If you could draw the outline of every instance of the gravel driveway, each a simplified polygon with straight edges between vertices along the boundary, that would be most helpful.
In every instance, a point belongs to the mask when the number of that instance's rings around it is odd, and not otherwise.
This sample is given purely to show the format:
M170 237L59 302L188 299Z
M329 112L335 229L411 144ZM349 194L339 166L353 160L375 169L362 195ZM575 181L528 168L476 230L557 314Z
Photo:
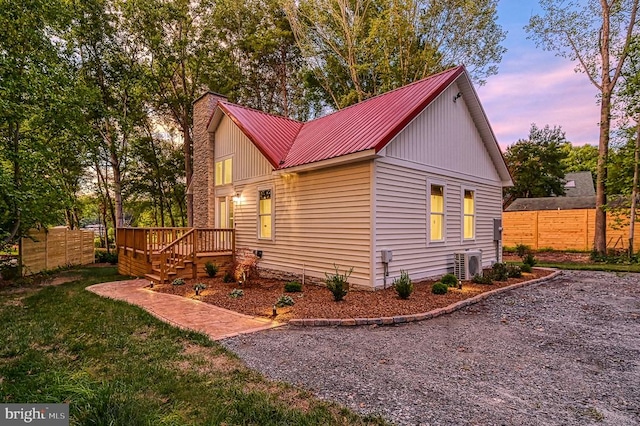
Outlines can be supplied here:
M640 425L640 274L619 274L595 272L567 272L550 282L508 292L449 315L418 323L386 327L297 328L286 327L225 340L222 344L236 353L250 366L272 378L300 385L327 399L334 400L360 412L379 414L398 425Z

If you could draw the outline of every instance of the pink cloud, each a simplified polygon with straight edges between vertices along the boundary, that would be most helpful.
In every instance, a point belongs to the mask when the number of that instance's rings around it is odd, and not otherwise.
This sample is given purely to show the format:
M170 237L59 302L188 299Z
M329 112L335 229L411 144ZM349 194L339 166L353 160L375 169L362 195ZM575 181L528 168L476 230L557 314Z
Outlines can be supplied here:
M547 52L530 51L503 64L499 74L490 78L485 86L478 87L478 94L500 144L503 149L517 141L528 136L531 123L536 123L538 127L560 125L566 133L567 139L577 145L598 143L598 135L599 107L597 103L597 90L589 81L586 75L574 72L575 66L567 60L558 58Z

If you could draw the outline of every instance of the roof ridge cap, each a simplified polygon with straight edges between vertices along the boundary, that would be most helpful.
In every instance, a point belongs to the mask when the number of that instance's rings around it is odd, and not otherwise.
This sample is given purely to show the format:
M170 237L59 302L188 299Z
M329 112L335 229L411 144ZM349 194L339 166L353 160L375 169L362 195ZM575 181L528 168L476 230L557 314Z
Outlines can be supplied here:
M425 77L419 80L414 81L405 85L400 86L393 89L366 99L343 108L337 110L325 115L306 122L305 124L310 122L319 120L332 115L352 108L365 103L369 101L395 92L401 90L434 78L446 73L454 72L459 69L465 67L462 65L457 65L459 66L452 67L435 74Z

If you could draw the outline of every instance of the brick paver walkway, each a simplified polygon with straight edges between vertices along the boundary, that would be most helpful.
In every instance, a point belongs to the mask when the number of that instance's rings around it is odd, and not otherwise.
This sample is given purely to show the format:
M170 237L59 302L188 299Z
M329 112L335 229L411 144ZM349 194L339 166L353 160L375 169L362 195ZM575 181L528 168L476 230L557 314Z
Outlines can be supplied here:
M160 293L144 288L148 284L148 280L138 279L127 281L121 281L97 284L86 288L90 291L101 296L124 301L141 307L161 320L181 328L193 330L207 334L212 340L219 340L241 334L250 333L280 326L285 324L266 319L249 316L231 311L199 301L175 295Z

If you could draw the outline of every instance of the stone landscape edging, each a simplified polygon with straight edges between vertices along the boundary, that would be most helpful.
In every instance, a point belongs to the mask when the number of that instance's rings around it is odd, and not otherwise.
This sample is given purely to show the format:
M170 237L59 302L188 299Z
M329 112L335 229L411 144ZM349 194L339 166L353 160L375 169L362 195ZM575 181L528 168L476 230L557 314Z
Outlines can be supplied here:
M547 276L532 280L517 283L507 286L484 292L473 297L456 302L445 307L435 309L428 312L408 315L401 315L389 317L367 318L327 319L316 318L308 319L290 319L287 324L294 326L339 326L390 325L421 321L437 317L454 312L463 308L487 299L492 296L511 290L552 280L562 274L562 270L558 270Z

